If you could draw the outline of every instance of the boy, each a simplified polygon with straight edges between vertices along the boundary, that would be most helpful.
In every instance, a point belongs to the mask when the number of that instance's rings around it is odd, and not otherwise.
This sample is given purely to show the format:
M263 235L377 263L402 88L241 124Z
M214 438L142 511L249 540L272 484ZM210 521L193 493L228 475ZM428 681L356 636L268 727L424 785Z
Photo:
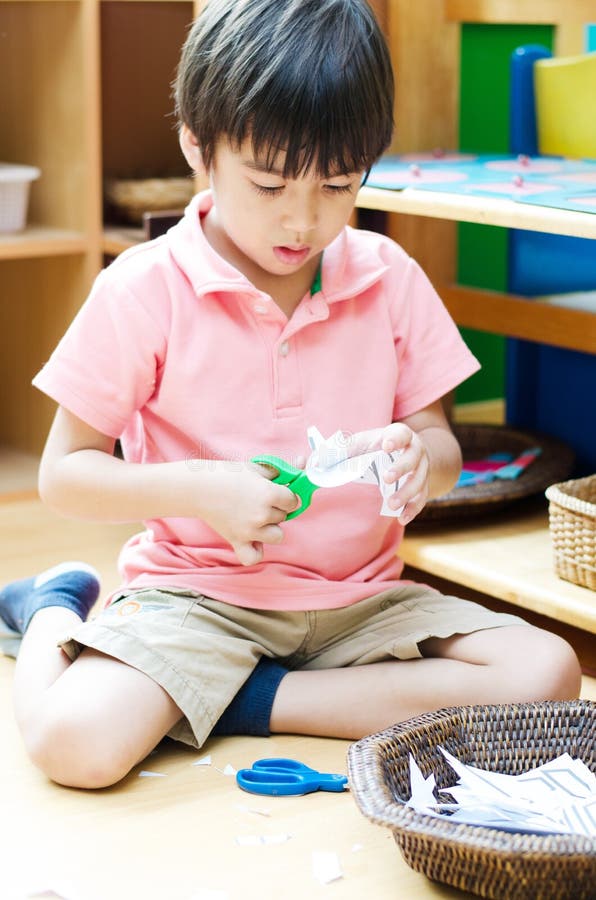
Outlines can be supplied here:
M509 617L399 579L402 566L395 553L404 528L429 498L449 490L459 474L460 452L442 410L441 397L478 368L420 267L387 238L346 227L362 178L391 141L392 77L387 47L364 0L210 0L187 38L175 86L182 150L192 169L207 174L211 188L194 199L181 222L162 238L127 252L97 278L92 294L34 384L60 404L40 465L40 493L49 506L69 516L106 521L144 521L147 529L127 543L121 555L122 588L98 617L86 623L92 590L67 590L73 572L10 586L0 597L0 611L25 632L15 675L16 715L31 759L58 783L99 788L119 780L166 735L199 747L212 731L296 732L356 739L406 717L450 704L574 697L580 688L577 659L565 641ZM342 431L351 456L370 450L401 451L385 477L389 485L408 475L388 501L394 516L379 516L379 493L360 484L319 491L306 513L283 524L298 502L290 489L271 481L272 471L249 462L259 452L295 461L308 455L307 428L312 424L325 436ZM119 437L125 459L112 455Z

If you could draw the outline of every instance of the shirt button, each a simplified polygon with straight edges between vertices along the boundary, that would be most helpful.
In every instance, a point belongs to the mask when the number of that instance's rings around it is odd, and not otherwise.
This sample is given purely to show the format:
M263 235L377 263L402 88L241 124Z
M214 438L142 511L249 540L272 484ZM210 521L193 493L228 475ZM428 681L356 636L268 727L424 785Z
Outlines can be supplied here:
M255 313L262 315L262 314L266 314L268 310L266 306L262 304L255 304L253 308Z
M289 345L288 341L284 341L280 346L279 348L279 352L281 356L285 357L288 355L289 351Z

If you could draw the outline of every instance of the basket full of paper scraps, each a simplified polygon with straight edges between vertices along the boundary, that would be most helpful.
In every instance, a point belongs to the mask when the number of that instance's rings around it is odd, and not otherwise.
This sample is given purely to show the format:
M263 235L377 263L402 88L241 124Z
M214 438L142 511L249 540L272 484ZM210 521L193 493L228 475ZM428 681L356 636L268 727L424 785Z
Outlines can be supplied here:
M407 864L427 877L486 898L514 900L592 900L596 895L596 703L584 700L448 708L416 717L352 744L348 753L349 785L360 811L375 823L390 828Z

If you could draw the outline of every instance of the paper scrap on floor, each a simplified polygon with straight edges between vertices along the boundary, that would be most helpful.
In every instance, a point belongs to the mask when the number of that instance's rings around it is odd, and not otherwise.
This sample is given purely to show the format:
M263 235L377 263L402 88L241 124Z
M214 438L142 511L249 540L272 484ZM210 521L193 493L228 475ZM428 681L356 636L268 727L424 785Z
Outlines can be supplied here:
M331 851L312 851L312 869L314 878L322 884L328 884L342 878L343 874L337 853Z
M410 754L411 797L406 805L432 816L447 817L452 821L515 832L575 834L596 838L596 777L581 760L573 758L566 753L523 774L513 775L487 771L462 763L440 746L439 749L460 779L455 786L438 790L439 794L449 794L455 802L440 802L435 794L435 777L431 773L426 779Z

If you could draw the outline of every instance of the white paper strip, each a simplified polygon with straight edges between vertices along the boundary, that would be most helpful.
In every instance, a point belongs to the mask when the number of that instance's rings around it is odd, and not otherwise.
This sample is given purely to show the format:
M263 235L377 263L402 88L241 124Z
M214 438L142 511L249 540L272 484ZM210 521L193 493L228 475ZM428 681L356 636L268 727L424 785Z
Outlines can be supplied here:
M332 851L313 851L312 856L312 869L314 877L322 884L327 884L337 880L343 877L343 875L337 854Z
M286 842L292 838L290 834L281 833L283 834L265 835L242 835L236 837L236 843L242 846L278 845Z
M192 763L192 766L210 766L212 762L211 755L207 755Z
M380 449L349 457L349 437L340 430L325 440L316 427L312 426L307 429L309 443L313 451L307 461L305 471L311 482L321 487L328 488L336 487L357 481L377 485L382 497L381 515L396 517L400 515L403 507L395 510L388 505L388 500L404 479L400 479L398 485L384 481L384 474L398 457L401 451L397 451L389 454Z
M581 760L572 758L566 753L528 772L516 776L486 771L462 762L439 746L439 749L460 778L458 784L438 792L449 794L455 802L445 803L438 801L433 792L434 780L432 773L426 780L411 756L410 763L412 796L406 804L432 816L448 815L453 821L517 832L579 834L596 838L596 777Z

